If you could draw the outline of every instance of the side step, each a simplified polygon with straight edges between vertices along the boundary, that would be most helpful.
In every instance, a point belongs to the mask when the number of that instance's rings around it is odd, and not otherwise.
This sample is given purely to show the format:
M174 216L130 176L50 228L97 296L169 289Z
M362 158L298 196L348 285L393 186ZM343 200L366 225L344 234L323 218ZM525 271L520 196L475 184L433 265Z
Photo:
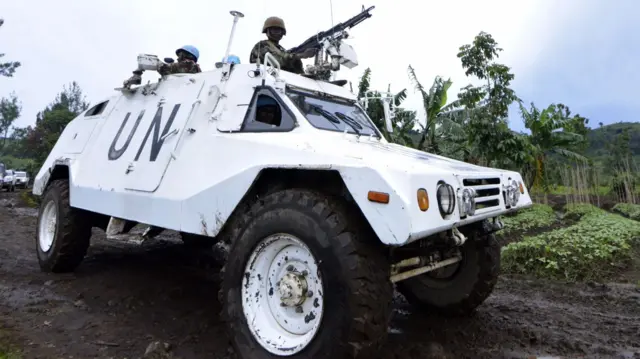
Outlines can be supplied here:
M107 240L113 240L135 244L141 244L148 239L157 236L165 229L153 226L149 226L141 233L125 233L124 231L126 226L129 221L115 217L111 217L105 232Z

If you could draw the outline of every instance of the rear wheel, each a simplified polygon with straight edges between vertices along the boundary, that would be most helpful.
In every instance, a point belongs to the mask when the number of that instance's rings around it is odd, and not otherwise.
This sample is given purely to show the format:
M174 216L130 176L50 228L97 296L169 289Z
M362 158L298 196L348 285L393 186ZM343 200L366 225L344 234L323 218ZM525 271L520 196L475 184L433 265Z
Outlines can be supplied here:
M378 249L373 232L338 199L328 198L321 194L304 190L289 189L270 194L256 202L240 222L239 229L231 238L231 246L224 272L220 298L223 305L223 317L227 322L234 347L240 359L255 359L281 357L312 358L374 357L377 350L386 339L393 290L389 277L389 266L386 258Z
M184 245L191 248L211 248L215 244L215 240L213 238L206 236L194 234L184 232L180 232L181 238Z
M35 242L36 242L37 254L41 270L47 272L69 272L74 270L82 261L90 244L91 228L90 216L85 211L71 207L69 200L69 185L67 180L55 180L47 188L40 205Z
M500 247L493 234L480 238L476 238L471 235L460 249L461 261L452 265L405 280L397 283L397 288L411 304L419 308L435 313L453 316L470 314L490 295L498 279L500 264Z

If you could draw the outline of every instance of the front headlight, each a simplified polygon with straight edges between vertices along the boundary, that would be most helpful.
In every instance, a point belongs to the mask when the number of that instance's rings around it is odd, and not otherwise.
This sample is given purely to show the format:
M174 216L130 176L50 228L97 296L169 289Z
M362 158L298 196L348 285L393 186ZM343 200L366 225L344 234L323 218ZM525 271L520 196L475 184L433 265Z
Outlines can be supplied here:
M460 204L460 216L462 217L468 215L474 215L476 208L476 204L475 199L477 195L476 191L471 188L464 188L461 193Z
M439 210L442 216L450 215L453 213L455 206L455 194L454 190L452 186L441 181L437 188L437 198Z

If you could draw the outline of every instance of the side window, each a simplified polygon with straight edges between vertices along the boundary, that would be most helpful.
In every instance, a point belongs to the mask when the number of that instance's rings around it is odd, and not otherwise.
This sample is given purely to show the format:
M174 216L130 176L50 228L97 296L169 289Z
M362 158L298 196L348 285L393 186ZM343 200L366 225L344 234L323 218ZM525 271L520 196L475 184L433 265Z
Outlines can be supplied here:
M87 117L96 116L102 113L106 107L109 101L107 100L96 105L86 111L84 116Z
M289 131L293 129L295 125L294 117L291 113L271 90L267 88L263 88L257 90L253 97L250 109L247 113L242 129L243 132L274 132Z

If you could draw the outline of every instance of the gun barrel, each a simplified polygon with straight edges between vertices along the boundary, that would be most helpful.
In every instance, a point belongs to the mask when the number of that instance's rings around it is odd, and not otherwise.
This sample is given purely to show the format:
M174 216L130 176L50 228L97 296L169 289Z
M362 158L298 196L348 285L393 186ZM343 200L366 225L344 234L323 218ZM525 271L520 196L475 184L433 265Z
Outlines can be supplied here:
M334 34L337 32L342 31L348 28L352 28L357 25L361 22L372 16L369 12L375 8L375 6L371 6L348 20L344 22L340 23L325 31L322 31L315 35L309 38L301 44L289 50L290 53L296 53L301 52L308 48L317 48L321 47L321 40L326 37Z

